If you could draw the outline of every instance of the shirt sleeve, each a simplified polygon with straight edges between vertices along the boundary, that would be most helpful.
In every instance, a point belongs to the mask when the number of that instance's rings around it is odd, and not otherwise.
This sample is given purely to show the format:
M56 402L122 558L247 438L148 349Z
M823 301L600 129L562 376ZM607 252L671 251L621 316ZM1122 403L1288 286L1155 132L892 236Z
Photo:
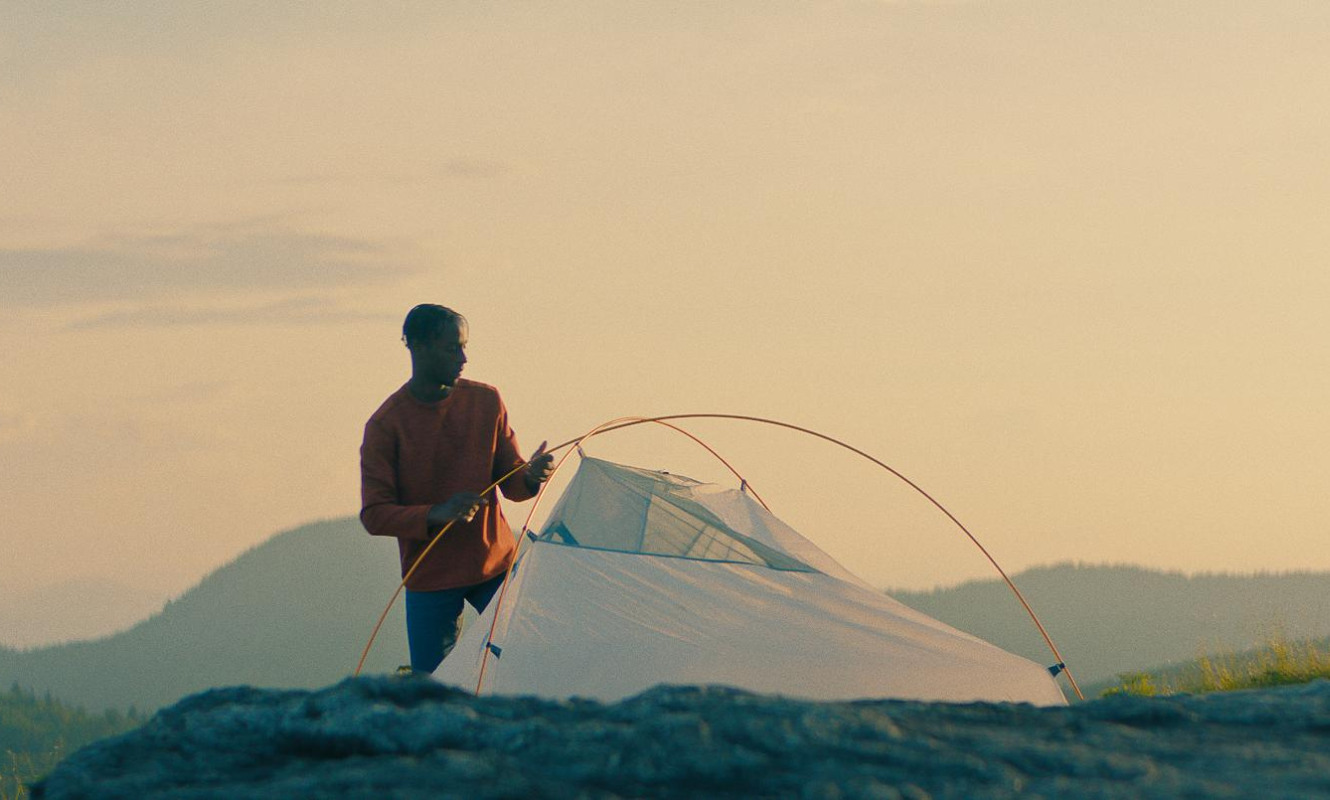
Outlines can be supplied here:
M423 540L428 539L427 519L431 505L401 505L398 500L396 441L389 431L373 419L366 424L361 451L361 485L362 505L360 515L361 523L371 535Z
M498 402L498 416L496 424L496 446L491 480L498 480L526 461L521 455L515 435L509 423L507 410L500 398ZM533 498L536 493L530 490L526 483L524 470L519 470L500 483L500 489L505 497L515 502L520 502Z

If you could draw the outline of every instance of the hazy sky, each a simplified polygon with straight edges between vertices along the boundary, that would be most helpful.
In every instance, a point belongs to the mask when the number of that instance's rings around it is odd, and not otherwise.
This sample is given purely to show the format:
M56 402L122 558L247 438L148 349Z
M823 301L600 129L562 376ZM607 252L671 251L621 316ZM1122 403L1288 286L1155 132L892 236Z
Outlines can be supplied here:
M415 302L443 302L472 321L470 377L501 387L523 446L568 439L612 416L721 411L775 417L841 437L891 463L949 506L1011 571L1052 561L1125 562L1184 570L1329 569L1330 365L1330 3L1178 3L579 3L559 4L7 3L0 6L0 538L0 600L71 579L103 578L170 595L284 527L358 511L358 450L364 419L408 374L399 320ZM754 425L699 423L690 427L734 462L779 514L875 585L923 587L989 575L987 563L936 510L877 470L824 444ZM711 479L725 477L695 446L667 432L638 430L589 443L590 454ZM390 594L396 557L388 541L379 569Z

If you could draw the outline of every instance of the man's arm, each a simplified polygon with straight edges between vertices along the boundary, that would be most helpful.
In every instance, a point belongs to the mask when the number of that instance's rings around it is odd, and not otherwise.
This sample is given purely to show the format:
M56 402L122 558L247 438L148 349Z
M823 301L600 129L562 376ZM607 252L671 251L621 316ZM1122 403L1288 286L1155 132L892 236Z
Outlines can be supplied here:
M366 425L361 451L361 483L362 505L360 516L362 524L371 535L413 539L425 539L429 537L430 526L429 519L432 505L403 505L398 502L396 459L396 443L392 435L371 419Z
M496 445L491 479L497 480L510 472L516 471L500 483L500 488L504 496L517 503L533 498L552 472L553 455L544 451L548 442L543 442L532 455L531 459L524 465L515 435L509 424L506 408L500 398L498 411Z

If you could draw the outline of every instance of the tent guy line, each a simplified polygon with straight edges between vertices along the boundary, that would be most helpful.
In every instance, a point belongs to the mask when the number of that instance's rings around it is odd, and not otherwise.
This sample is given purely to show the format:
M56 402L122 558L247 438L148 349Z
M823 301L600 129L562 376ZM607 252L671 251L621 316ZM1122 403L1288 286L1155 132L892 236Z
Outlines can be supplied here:
M926 499L950 519L984 555L1019 601L1033 622L1055 658L1055 663L1066 676L1079 699L1085 699L1079 686L1048 632L1029 603L991 553L959 519L928 492L897 470L871 454L829 435L790 423L756 416L720 413L689 413L650 417L624 416L599 424L580 436L550 448L544 452L554 452L572 447L579 448L582 443L598 435L649 423L662 424L688 437L706 449L719 460L747 487L749 483L722 457L697 437L669 422L688 419L718 419L753 422L784 428L822 439L852 452L894 475ZM407 580L424 557L451 527L451 522L438 532L405 575L374 626L353 675L359 675L377 634L393 605L403 590ZM544 494L548 482L542 486L519 536L519 556L532 517ZM480 492L482 496L494 491L501 482L527 466L524 462ZM501 606L512 568L511 564L496 602L496 607ZM556 473L571 453L571 449L560 458L555 468ZM493 622L486 641L493 635ZM483 658L487 659L490 651L487 646ZM481 672L482 681L484 666L482 661ZM758 501L766 507L759 496Z

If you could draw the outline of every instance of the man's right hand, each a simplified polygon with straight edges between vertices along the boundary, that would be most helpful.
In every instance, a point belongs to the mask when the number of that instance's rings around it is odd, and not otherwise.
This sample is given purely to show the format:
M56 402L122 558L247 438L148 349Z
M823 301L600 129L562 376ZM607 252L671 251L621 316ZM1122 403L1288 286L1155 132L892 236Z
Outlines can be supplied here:
M482 507L488 504L487 500L481 496L472 492L461 492L454 495L444 503L435 505L431 507L427 517L427 525L433 530L440 528L449 523L458 520L470 522Z

